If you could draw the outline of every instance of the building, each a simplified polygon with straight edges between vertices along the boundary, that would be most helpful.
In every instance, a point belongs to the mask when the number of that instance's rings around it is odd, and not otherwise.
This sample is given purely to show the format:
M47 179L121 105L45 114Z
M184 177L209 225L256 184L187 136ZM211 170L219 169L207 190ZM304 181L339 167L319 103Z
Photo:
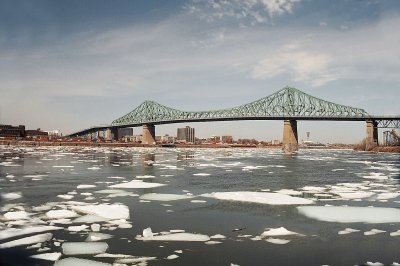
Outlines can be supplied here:
M221 137L222 141L222 143L232 144L233 142L233 137L229 135L225 135Z
M5 138L21 138L25 137L26 134L25 127L24 125L20 125L16 127L15 126L7 125L0 125L0 137Z
M39 138L48 137L48 132L41 131L41 129L39 128L35 130L28 130L24 131L26 132L26 138L30 138L34 139Z
M195 143L195 129L188 126L184 127L186 128L178 128L177 131L177 141L183 141L189 143Z
M118 131L118 138L121 139L125 137L129 137L133 136L133 128L119 128Z

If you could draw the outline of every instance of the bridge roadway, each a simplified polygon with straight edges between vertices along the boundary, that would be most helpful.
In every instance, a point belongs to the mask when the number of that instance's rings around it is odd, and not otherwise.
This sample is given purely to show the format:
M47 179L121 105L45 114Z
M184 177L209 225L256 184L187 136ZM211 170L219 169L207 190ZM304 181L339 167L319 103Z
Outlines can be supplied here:
M187 112L174 109L164 106L154 102L147 101L143 103L131 112L122 117L115 120L109 125L97 126L82 130L68 135L70 137L77 137L92 134L101 131L106 131L106 138L109 140L118 139L118 129L122 128L143 126L142 143L151 145L155 143L155 126L158 125L178 123L201 122L229 121L252 120L284 120L283 141L283 149L289 152L296 151L298 146L297 121L366 121L366 139L368 148L378 144L378 128L400 128L400 116L371 116L365 110L337 104L320 99L309 95L294 88L286 87L278 92L254 102L233 108L213 111L199 112Z

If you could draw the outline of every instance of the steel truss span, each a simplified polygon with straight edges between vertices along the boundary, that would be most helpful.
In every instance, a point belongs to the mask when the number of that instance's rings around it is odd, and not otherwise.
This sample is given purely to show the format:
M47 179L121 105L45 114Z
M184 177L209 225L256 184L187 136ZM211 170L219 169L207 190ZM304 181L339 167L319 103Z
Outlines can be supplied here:
M370 116L365 110L357 108L337 104L314 97L291 87L287 87L271 95L250 103L236 107L228 109L194 112L183 111L171 108L152 101L146 101L129 113L113 121L111 126L122 126L146 124L160 124L184 122L218 121L235 120L255 120L282 119L321 120L364 120Z

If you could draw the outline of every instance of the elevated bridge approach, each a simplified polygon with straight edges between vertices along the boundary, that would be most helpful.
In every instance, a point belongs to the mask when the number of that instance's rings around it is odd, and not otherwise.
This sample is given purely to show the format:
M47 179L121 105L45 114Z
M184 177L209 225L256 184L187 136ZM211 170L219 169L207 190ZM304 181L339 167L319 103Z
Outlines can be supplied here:
M297 121L302 120L335 121L365 121L367 134L366 140L368 146L378 145L378 127L400 127L400 116L387 117L383 116L372 116L363 109L342 105L331 102L314 97L294 88L286 87L264 98L233 108L208 111L191 112L187 111L183 111L168 107L152 101L146 101L127 114L115 120L109 125L98 127L93 127L68 135L71 136L81 136L94 133L100 130L106 130L108 139L110 140L119 138L117 132L119 128L134 127L143 126L142 143L147 144L155 144L155 126L165 124L195 122L250 120L284 120L283 141L283 147L285 151L294 151L298 149Z

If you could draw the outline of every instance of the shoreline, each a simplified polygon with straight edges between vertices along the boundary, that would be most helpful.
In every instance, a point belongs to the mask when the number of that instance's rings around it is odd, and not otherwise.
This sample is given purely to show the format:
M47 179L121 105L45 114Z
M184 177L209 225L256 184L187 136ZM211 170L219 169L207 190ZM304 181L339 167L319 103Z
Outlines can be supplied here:
M163 144L151 145L138 143L104 142L74 142L52 141L36 141L14 140L0 140L0 145L8 146L12 146L35 147L44 147L48 146L53 147L108 147L135 147L152 148L163 147ZM282 145L263 146L251 145L243 145L233 144L229 145L213 144L178 144L169 148L254 148L277 149L282 149ZM400 146L391 147L381 146L377 146L366 152L380 153L378 152L393 153L400 153ZM365 150L355 149L352 144L345 146L335 146L325 147L321 149L350 149L356 151L363 151ZM299 147L299 149L304 150L309 150L318 149L320 148L315 148Z

